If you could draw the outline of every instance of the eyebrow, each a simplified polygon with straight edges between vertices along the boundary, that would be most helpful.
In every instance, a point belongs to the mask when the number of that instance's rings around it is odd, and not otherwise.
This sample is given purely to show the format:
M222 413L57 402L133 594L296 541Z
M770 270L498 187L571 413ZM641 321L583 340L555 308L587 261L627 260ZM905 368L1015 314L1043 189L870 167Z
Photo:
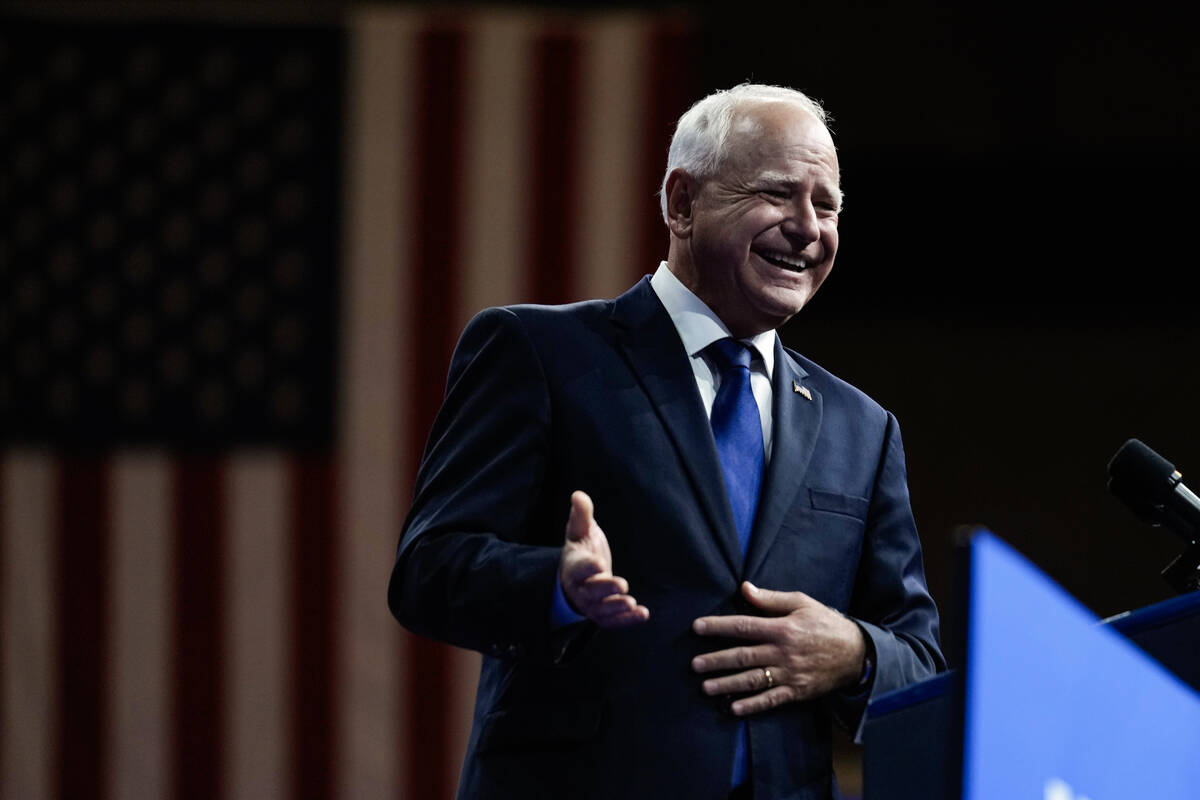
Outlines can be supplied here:
M764 171L758 177L759 184L766 184L783 186L792 189L799 185L802 182L787 173L772 171ZM844 194L839 186L826 187L822 184L817 189L831 188L832 196L837 202L839 209L844 201Z
M769 183L790 186L795 186L800 182L793 177L785 173L770 171L761 173L758 177L759 181L763 183Z

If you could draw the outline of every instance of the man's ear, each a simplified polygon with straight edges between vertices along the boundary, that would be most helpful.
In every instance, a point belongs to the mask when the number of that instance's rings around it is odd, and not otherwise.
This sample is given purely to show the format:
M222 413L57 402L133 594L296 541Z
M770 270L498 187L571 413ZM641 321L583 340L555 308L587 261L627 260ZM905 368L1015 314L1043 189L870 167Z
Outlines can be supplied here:
M693 207L700 184L681 168L675 168L668 176L665 187L666 197L667 225L670 231L676 238L688 238L692 225Z

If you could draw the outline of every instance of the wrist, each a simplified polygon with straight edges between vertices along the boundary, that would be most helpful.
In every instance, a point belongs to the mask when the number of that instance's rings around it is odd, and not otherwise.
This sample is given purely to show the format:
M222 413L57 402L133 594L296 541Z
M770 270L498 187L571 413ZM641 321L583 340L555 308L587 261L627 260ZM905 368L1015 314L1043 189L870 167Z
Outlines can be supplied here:
M555 629L584 620L586 617L579 613L567 596L563 587L561 572L556 577L551 609L551 627Z

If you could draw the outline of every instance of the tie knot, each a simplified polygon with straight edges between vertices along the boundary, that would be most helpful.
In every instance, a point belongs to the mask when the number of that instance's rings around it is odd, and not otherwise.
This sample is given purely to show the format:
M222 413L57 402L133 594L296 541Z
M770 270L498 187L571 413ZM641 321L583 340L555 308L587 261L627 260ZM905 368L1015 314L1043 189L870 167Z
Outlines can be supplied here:
M752 350L749 346L739 341L727 337L714 342L705 349L723 374L734 367L749 368L752 357Z

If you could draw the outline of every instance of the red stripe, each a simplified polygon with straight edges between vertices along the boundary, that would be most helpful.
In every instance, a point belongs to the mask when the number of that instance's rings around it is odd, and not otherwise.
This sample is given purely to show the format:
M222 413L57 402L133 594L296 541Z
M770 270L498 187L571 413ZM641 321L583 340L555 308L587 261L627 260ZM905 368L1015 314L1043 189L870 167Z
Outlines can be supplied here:
M654 25L648 38L647 48L649 65L642 117L644 125L641 135L642 151L639 186L648 187L647 192L639 192L634 201L639 204L638 258L631 260L631 282L656 269L657 264L666 257L669 240L655 189L660 186L676 121L696 99L695 52L695 33L687 23L679 20L668 20Z
M414 467L442 398L446 368L457 334L452 321L463 268L460 241L464 226L463 181L465 69L466 36L460 28L437 25L423 32L417 39L417 73L418 101L413 118L420 125L414 138L414 185L407 187L413 202L412 299L408 362L412 367L401 372L412 381L405 387L414 404L406 427ZM403 727L408 745L408 774L403 777L402 796L406 798L446 798L453 794L455 783L450 757L450 729L445 710L450 696L448 647L410 634L407 638Z
M59 674L57 791L60 798L100 798L105 795L107 758L105 683L106 661L108 545L110 538L106 462L98 458L68 457L57 465L57 592L58 596L57 635Z
M4 563L0 559L0 665L9 663L7 649L12 646L10 642L15 633L7 629L4 624L7 617L4 601L8 596L4 579L7 569ZM8 490L6 483L12 480L12 469L4 464L4 459L0 457L0 549L7 541L11 533L6 527L7 514L3 513L3 500ZM9 712L4 702L7 692L0 691L0 721L9 720ZM6 726L0 723L0 754L5 753L7 745ZM9 785L7 775L4 770L5 758L0 758L0 787Z
M442 380L458 334L452 323L463 272L461 239L465 206L461 201L463 186L465 63L465 34L457 28L437 27L426 31L418 37L418 100L414 117L419 125L414 141L413 185L409 189L412 199L412 249L410 261L412 276L411 334L410 339L413 370L409 375L419 381L412 392L416 402L414 428L420 435L411 441L422 444L441 400Z
M334 581L336 556L333 538L336 488L334 474L328 457L306 455L294 458L289 474L290 506L290 529L293 533L291 581L292 634L291 713L291 763L289 796L306 800L319 800L333 797L333 760L335 729L332 696L334 681L334 621L336 617Z
M225 718L223 675L225 663L224 571L226 567L226 520L223 484L224 464L217 458L190 457L176 462L173 474L175 548L174 557L174 636L173 741L172 786L176 798L217 799L224 793L222 740Z
M578 38L571 34L552 32L538 38L534 44L531 101L530 163L532 167L527 235L530 255L528 297L531 302L560 303L576 300L575 264L578 185L578 156L581 58Z

